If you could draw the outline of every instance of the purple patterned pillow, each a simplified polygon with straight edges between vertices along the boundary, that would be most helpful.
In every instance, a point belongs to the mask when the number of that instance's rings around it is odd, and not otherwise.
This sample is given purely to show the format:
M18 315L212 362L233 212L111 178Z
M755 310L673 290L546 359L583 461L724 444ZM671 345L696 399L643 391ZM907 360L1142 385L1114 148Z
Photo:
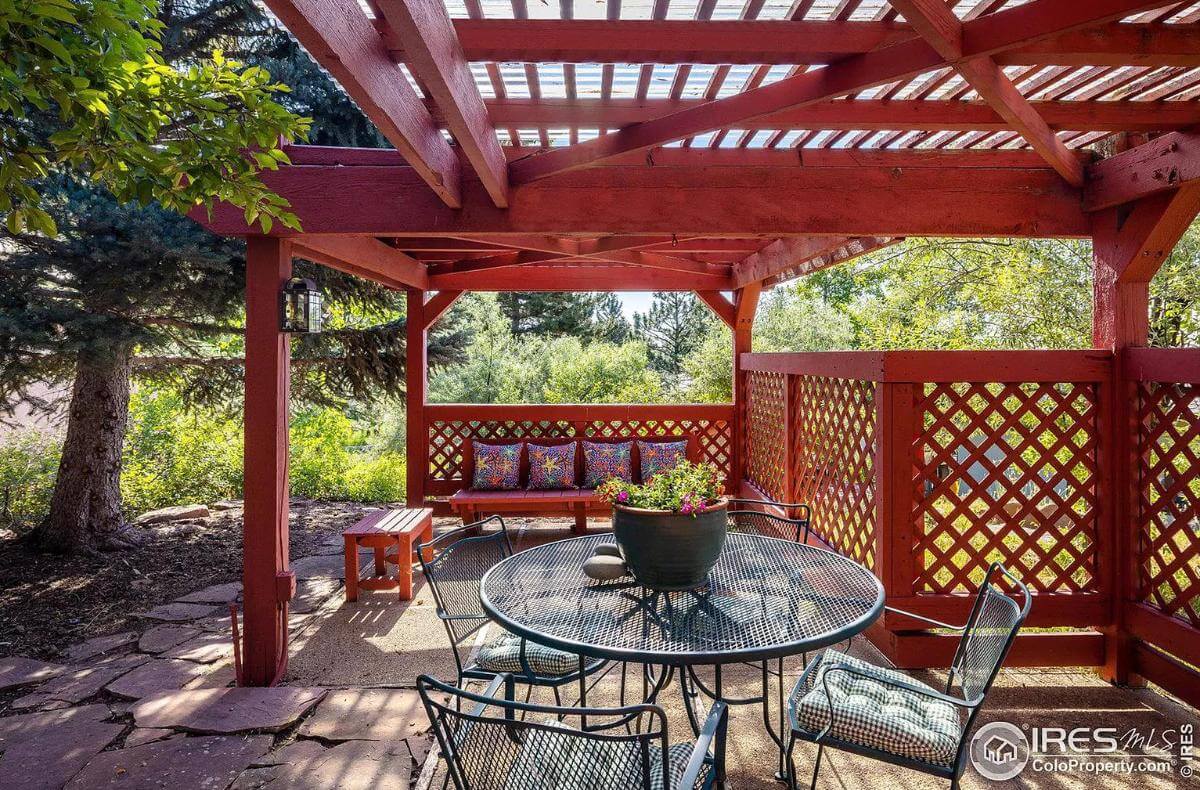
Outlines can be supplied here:
M515 490L519 487L521 443L498 445L492 445L475 442L473 446L474 454L474 469L472 488L476 490Z
M638 445L640 460L641 479L643 483L648 481L655 475L673 468L681 461L686 458L687 446L687 440L673 442L653 442L639 441Z
M576 446L574 442L550 446L528 443L527 448L529 456L529 477L528 488L532 490L554 490L575 488L575 470Z
M615 478L632 483L632 442L610 443L596 443L584 441L583 446L585 465L585 477L583 487L591 489L610 479Z

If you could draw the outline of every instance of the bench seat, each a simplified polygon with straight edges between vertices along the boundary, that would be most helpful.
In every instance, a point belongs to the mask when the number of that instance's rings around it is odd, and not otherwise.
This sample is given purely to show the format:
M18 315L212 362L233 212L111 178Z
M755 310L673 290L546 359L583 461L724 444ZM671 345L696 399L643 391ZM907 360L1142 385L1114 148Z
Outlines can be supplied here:
M581 533L586 527L586 514L588 510L599 509L603 504L593 489L536 490L499 490L495 491L462 489L449 498L449 505L460 515L464 523L469 523L491 513L534 513L571 511L575 517L575 531Z

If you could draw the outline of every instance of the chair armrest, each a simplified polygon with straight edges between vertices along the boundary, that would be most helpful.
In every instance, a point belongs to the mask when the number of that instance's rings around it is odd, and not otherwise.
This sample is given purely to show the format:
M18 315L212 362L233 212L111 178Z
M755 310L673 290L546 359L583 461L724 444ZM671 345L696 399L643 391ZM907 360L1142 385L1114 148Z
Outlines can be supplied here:
M830 718L828 724L817 737L818 741L831 731L835 723L836 711L828 681L831 672L843 672L870 680L892 688L901 689L936 700L944 702L966 710L973 710L981 700L971 702L931 689L881 676L844 664L835 663L824 667L820 677L825 693Z
M725 702L715 701L698 736L691 756L678 785L678 790L688 790L695 786L711 747L713 751L714 770L723 769L726 733L728 720L728 707Z
M937 627L955 631L964 631L967 625L954 625L921 615L890 606L885 606L885 611L905 616L931 624Z

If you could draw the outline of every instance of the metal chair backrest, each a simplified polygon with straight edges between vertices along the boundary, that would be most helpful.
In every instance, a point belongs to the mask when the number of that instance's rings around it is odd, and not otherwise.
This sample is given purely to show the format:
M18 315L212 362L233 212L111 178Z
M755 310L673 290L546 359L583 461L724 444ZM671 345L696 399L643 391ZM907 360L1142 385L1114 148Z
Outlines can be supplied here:
M512 676L500 675L483 694L472 693L422 674L417 680L417 687L446 763L449 775L457 790L488 790L517 787L533 790L556 790L563 787L672 789L667 768L667 727L664 711L656 705L642 704L618 708L582 708L547 706L508 700L498 693L501 686L512 684Z
M766 500L730 499L727 514L729 531L779 538L800 542L807 542L810 528L810 510L807 505L774 503ZM798 514L796 518L789 518L759 509L755 507L769 507L782 509L786 512Z
M977 704L987 693L1012 645L1014 640L1030 609L1031 597L1027 586L998 563L993 563L989 568L976 599L959 643L947 683L948 692L956 681L966 702ZM1023 597L1021 604L997 585L1001 579L1007 580L1014 592L1020 592Z
M488 622L480 601L480 583L483 576L489 569L513 552L503 519L498 516L491 517L445 533L428 542L417 546L417 551L425 577L432 589L439 617L445 622L453 643L457 644ZM492 522L499 524L499 530L493 533L477 534L485 525ZM426 551L432 551L433 556L427 560Z

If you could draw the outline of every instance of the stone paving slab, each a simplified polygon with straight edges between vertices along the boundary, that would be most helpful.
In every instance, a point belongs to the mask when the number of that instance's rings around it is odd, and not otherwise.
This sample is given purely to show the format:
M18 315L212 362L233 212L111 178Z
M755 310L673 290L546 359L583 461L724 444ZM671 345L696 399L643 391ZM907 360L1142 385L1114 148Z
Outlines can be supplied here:
M190 683L209 673L210 668L204 665L178 659L158 658L147 662L118 678L106 686L107 691L122 697L137 700L164 692L182 689Z
M199 635L202 631L189 626L173 624L158 625L143 633L138 643L139 650L150 653L162 653Z
M68 671L48 682L38 690L38 694L50 699L61 700L72 703L78 703L97 694L112 681L150 660L149 656L130 654Z
M218 611L216 607L207 604L185 603L176 602L161 605L145 612L139 613L138 616L143 618L168 622L187 622L211 616Z
M290 760L286 764L254 769L243 774L233 786L233 790L258 790L265 787L274 790L372 790L378 787L393 790L407 790L414 765L404 743L382 743L366 741L351 741L329 749L311 750Z
M162 655L166 658L180 659L200 663L213 663L223 660L231 659L233 654L233 645L231 637L223 634L215 633L204 633L171 649Z
M11 656L0 659L0 691L6 690L45 681L62 674L66 670L65 666L40 661L22 656Z
M137 726L178 729L201 734L227 734L252 731L277 732L295 723L324 696L325 690L292 687L258 688L237 688L195 689L162 693L142 699L131 711Z
M72 664L79 664L107 654L123 652L126 648L131 648L138 640L138 634L132 631L93 638L73 646L64 651L65 658Z
M23 790L59 790L92 758L117 738L124 729L124 725L103 721L110 715L105 705L88 705L54 712L26 714L0 718L0 747L3 751L0 761L0 785Z
M298 580L296 594L289 605L289 612L296 614L305 614L310 613L318 608L332 596L341 592L343 588L343 582L339 579L320 577Z
M124 744L124 748L130 748L152 742L162 740L171 736L176 735L175 731L163 728L136 728L127 735ZM181 735L178 737L186 737Z
M334 741L365 740L376 741L395 741L428 732L429 722L416 690L408 689L375 689L344 689L329 693L309 718L301 726L299 734Z
M220 604L227 604L232 601L240 599L242 587L241 582L231 582L207 587L176 599L178 602L191 603Z
M91 759L67 786L67 790L98 790L102 788L119 788L123 790L162 790L166 788L210 788L214 790L228 786L246 768L265 753L272 743L269 736L240 737L207 736L175 738L102 753Z

